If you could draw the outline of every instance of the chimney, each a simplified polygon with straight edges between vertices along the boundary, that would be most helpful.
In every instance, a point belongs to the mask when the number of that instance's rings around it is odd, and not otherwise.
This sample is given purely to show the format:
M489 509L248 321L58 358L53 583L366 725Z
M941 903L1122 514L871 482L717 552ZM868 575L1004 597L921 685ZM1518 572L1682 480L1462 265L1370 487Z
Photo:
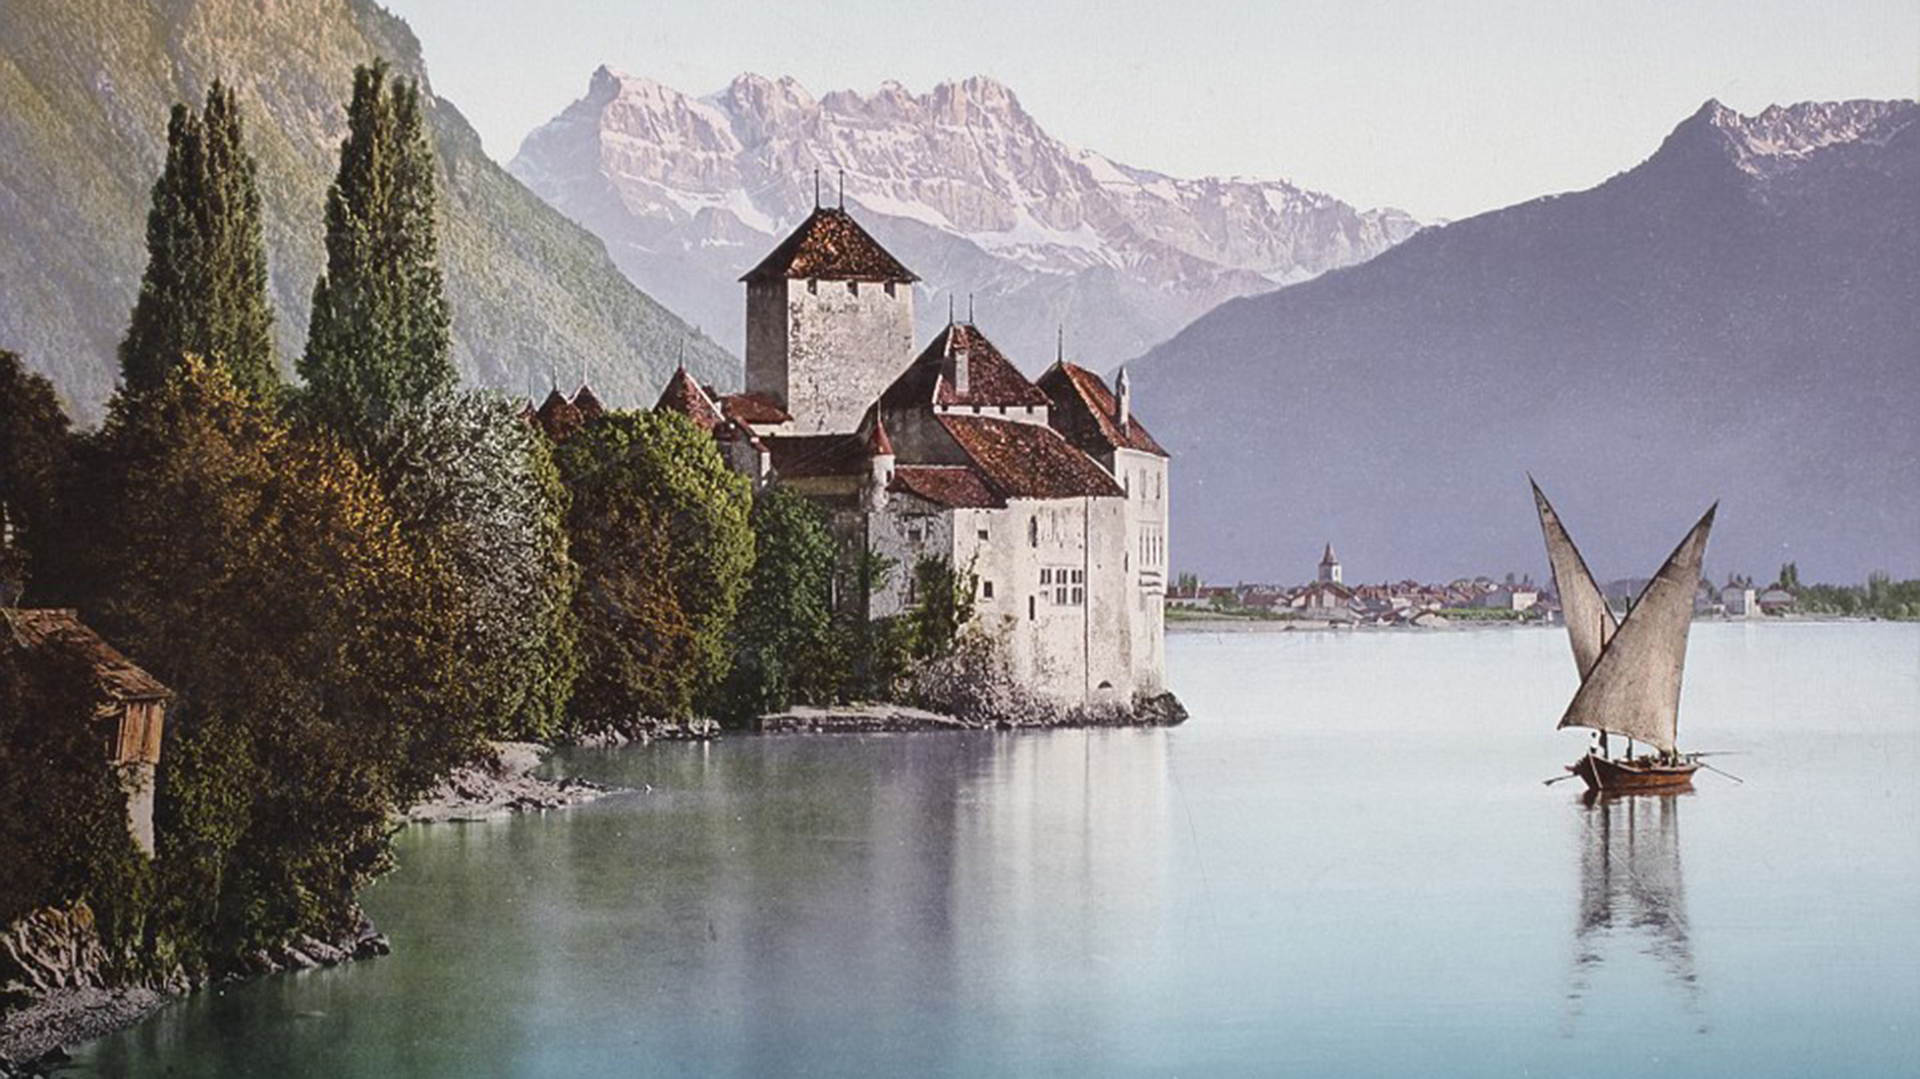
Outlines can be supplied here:
M965 396L969 393L970 381L970 365L969 344L962 339L953 349L954 390L957 396Z
M1117 378L1116 411L1116 423L1123 432L1128 431L1130 420L1131 381L1128 371L1122 366Z

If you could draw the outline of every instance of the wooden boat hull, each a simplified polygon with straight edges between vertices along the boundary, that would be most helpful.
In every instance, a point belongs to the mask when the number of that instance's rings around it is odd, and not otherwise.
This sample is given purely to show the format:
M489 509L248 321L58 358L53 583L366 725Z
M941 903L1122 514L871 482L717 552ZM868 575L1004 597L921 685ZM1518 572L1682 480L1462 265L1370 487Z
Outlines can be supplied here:
M1568 771L1580 777L1589 790L1611 793L1666 792L1689 787L1699 764L1684 757L1678 764L1628 762L1606 758L1591 753L1569 767Z

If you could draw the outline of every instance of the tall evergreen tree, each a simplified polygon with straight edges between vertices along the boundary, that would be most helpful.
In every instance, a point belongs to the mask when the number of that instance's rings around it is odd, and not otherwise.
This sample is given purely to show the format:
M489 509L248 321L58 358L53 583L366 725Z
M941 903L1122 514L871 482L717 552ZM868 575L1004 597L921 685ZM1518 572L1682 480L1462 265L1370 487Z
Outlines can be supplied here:
M167 161L153 188L147 231L149 261L120 355L125 385L139 393L157 387L183 355L193 353L227 369L238 388L259 398L271 395L280 385L274 350L261 207L253 161L244 148L241 116L234 91L216 80L209 90L202 113L176 104L169 121Z
M307 349L299 365L316 415L349 439L376 429L406 405L420 402L455 381L449 356L450 320L437 254L435 164L425 130L418 84L404 79L389 80L385 62L357 68L338 174L326 201L328 267L316 283Z

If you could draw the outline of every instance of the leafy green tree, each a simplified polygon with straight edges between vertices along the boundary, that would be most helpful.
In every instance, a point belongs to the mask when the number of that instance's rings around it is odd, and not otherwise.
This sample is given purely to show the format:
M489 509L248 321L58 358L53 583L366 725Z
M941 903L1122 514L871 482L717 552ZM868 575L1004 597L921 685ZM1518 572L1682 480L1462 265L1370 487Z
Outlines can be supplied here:
M751 498L746 480L727 469L710 437L680 415L616 412L589 423L557 448L557 458L571 497L567 520L571 551L583 574L574 602L579 627L582 673L575 692L573 715L590 728L619 727L644 717L684 718L718 683L729 667L728 634L753 558L753 535L748 522Z
M947 558L924 554L915 563L913 570L913 592L915 603L905 616L910 627L910 654L918 662L939 659L953 654L961 629L973 618L978 577L970 570L957 570Z
M169 721L168 762L160 771L156 814L161 874L156 924L184 961L220 964L298 932L337 933L355 917L354 891L387 863L387 816L475 751L477 703L460 674L460 620L436 584L448 572L403 541L398 521L376 481L329 436L291 430L218 369L189 356L152 393L114 399L105 426L86 448L80 490L94 527L87 535L90 622L178 694Z
M16 354L0 349L0 400L7 404L0 412L0 607L12 601L36 569L55 576L63 553L51 540L72 464L72 439L69 422L48 379L27 370Z
M824 511L817 504L782 485L767 488L754 499L751 517L755 559L732 633L733 666L725 685L719 711L735 723L790 707L797 698L815 702L830 698L833 690L830 604L837 554Z
M312 409L345 438L354 441L401 410L451 386L456 377L449 358L450 318L438 256L434 158L425 127L418 84L406 79L389 80L385 62L357 68L337 177L329 190L326 207L327 268L315 285L307 348L298 366Z
M269 398L281 386L274 350L261 207L254 162L244 149L241 114L233 90L215 80L200 114L176 104L169 122L167 159L153 187L147 228L148 262L120 356L125 385L139 393L156 388L182 356L191 352L228 369L235 383L251 394Z
M578 573L568 555L564 521L566 494L544 437L519 419L517 408L495 393L444 391L402 406L390 421L380 425L366 448L366 461L380 479L408 542L423 554L434 551L450 576L444 584L461 609L461 644L466 677L480 703L482 728L499 737L546 739L559 732L577 669L571 602Z

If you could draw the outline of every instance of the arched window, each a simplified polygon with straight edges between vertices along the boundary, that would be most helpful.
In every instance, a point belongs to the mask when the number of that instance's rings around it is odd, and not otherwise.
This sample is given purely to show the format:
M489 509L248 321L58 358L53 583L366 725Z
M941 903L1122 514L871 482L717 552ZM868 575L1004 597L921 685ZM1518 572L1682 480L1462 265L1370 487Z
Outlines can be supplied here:
M1036 548L1039 546L1039 522L1037 517L1033 517L1029 519L1029 536L1030 546Z

